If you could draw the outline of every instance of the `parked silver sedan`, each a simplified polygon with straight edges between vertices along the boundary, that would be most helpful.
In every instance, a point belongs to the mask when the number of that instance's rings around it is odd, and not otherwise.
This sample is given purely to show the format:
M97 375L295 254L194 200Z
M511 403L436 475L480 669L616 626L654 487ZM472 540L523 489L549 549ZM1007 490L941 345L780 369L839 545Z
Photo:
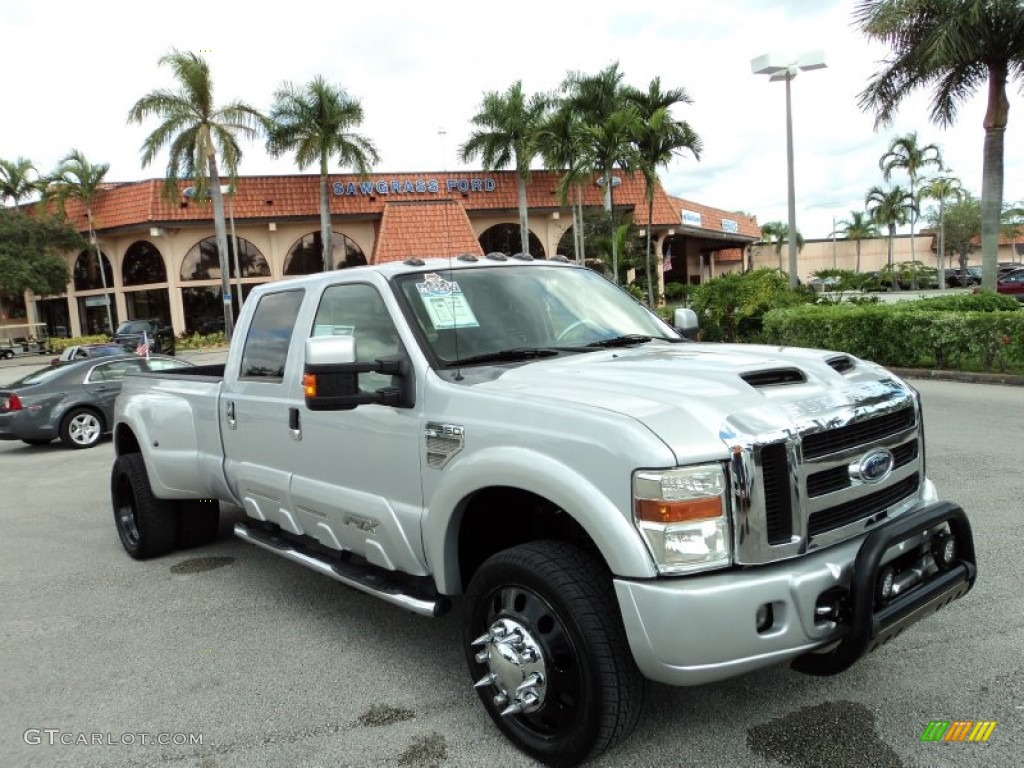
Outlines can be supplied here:
M176 358L156 355L146 358L125 354L117 357L102 357L53 365L31 373L10 385L0 388L0 440L21 440L30 445L45 445L58 438L67 446L75 449L94 447L113 424L114 403L124 376L133 372L165 370L193 365L187 361Z

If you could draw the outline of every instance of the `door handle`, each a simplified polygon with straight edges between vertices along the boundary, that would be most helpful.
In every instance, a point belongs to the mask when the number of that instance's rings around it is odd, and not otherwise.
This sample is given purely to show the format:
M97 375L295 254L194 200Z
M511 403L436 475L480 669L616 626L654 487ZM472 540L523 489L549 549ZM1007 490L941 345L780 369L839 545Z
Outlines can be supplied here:
M235 416L235 403L229 400L226 404L226 420L230 429L237 429L237 424Z
M300 421L299 409L296 407L289 407L288 424L290 437L294 440L298 441L302 439Z

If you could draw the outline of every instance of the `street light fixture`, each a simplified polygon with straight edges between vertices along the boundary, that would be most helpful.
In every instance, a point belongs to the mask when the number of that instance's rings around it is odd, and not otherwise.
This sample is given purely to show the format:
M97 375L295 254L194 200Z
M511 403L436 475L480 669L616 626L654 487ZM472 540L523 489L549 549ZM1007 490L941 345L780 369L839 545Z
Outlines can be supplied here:
M823 50L801 53L794 62L772 54L766 54L751 60L751 69L754 74L767 74L772 82L784 80L786 84L787 175L788 185L788 248L789 282L791 288L795 289L798 284L797 263L795 197L791 95L791 81L800 70L809 71L826 67Z

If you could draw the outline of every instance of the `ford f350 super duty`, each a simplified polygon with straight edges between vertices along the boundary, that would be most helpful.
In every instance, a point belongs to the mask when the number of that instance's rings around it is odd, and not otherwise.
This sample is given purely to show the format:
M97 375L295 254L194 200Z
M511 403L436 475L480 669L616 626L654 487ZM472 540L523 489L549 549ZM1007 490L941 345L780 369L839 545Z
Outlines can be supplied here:
M468 678L494 722L518 747L548 764L575 764L600 752L631 732L640 714L646 678L682 687L716 681L784 661L810 674L837 674L911 624L969 592L977 573L970 524L961 507L940 500L926 474L921 405L916 391L884 368L842 353L804 349L694 343L601 276L576 265L491 254L360 267L259 286L246 301L225 364L126 377L116 408L112 501L118 536L131 557L147 558L210 541L218 531L219 501L245 510L233 532L243 540L415 613L439 617L459 595ZM675 326L693 327L693 312L680 311Z

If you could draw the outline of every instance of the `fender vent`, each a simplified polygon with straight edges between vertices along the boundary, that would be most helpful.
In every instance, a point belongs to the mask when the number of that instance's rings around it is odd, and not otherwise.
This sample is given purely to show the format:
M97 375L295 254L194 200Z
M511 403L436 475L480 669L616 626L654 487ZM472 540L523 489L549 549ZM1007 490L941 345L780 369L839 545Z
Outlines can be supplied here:
M804 383L806 378L801 370L794 368L781 368L749 372L740 374L741 378L753 387L763 387Z
M850 371L855 367L853 361L849 356L843 355L827 358L826 363L837 372L841 374L844 374Z

